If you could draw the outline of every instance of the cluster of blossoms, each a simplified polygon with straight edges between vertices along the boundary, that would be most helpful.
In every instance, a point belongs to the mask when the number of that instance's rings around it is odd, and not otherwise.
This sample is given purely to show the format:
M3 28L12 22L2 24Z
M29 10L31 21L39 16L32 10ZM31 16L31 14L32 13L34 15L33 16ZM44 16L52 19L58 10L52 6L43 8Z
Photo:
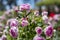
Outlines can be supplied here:
M15 6L14 5L13 10L17 12L22 11L26 10L24 11L30 11L30 7L31 9L30 4L26 3L28 4L23 4L19 6Z
M7 36L5 35L5 32L9 33L13 38L17 38L18 37L18 26L19 26L19 21L16 18L12 18L13 17L12 11L16 11L17 13L18 11L24 11L24 10L27 10L27 11L30 10L30 5L29 4L22 4L20 7L17 7L17 6L13 8L13 10L8 10L8 11L4 12L4 14L0 17L0 23L1 21L8 20L6 21L8 23L6 24L5 30L3 31L3 34L2 37L0 38L0 40L7 40ZM24 19L22 19L21 25L23 27L28 25L28 21ZM0 25L1 28L3 29L4 28L4 26ZM9 28L9 31L7 30ZM1 34L2 32L0 32ZM9 18L6 18L9 17ZM12 17L10 18L10 17ZM19 9L18 8L19 8Z
M14 19L10 19L7 21L7 25L10 26L10 30L8 31L10 31L10 35L15 38L17 38L18 34L18 24L19 24L18 20L13 18Z
M50 25L43 30L45 31L43 31L41 27L36 27L35 30L37 34L37 36L35 36L33 40L47 40L43 37L41 37L42 32L44 32L45 35L47 35L45 36L51 38L53 34L53 30L54 30L52 26Z
M17 6L13 8L13 10L9 10L5 12L0 18L0 23L2 23L2 22L6 21L5 25L2 25L0 24L0 27L1 28L0 31L3 31L3 32L0 32L1 34L4 34L0 37L0 40L7 40L7 35L6 34L9 34L9 36L11 36L12 38L17 39L18 38L18 40L20 40L20 39L22 40L25 39L25 40L28 39L31 36L30 33L31 32L32 36L34 36L34 38L32 38L33 40L48 40L46 39L48 37L48 38L51 38L53 36L53 33L54 33L54 28L53 28L53 25L50 25L53 24L51 22L52 21L52 18L48 18L47 14L48 15L48 12L46 10L45 11L42 11L42 20L41 23L40 23L40 18L41 17L40 14L38 10L35 10L36 11L30 12L30 5L29 4L23 4L21 6L18 7ZM21 11L23 15L24 12L25 14L21 17L20 18L17 16L17 17L14 17L15 15L14 14L19 14L21 16ZM58 16L55 15L55 17L53 18L54 20L57 20L58 19L59 20ZM27 13L26 13L26 11L29 11L29 14L26 16ZM41 28L41 24L44 25L45 27L42 26ZM42 24L42 21L43 21L44 24ZM42 36L43 33L45 36ZM35 32L36 32L36 36L35 36ZM20 13L18 13L18 10ZM34 31L34 28L35 28L35 31ZM48 26L47 24L49 24ZM24 36L25 38L23 38ZM35 27L38 26L38 27ZM1 30L4 29L4 30ZM12 11L14 11L12 12ZM15 12L17 12L15 13ZM36 21L36 20L38 20ZM38 25L38 24L40 24ZM20 38L20 37L22 37ZM14 13L13 12L14 12ZM29 15L30 14L30 15ZM7 18L8 17L8 18ZM56 18L56 19L55 18ZM29 34L29 35L28 35ZM34 34L34 35L33 35ZM19 37L19 38L18 37ZM22 39L21 38L22 38ZM25 38L26 38L26 39ZM12 40L13 40L13 39Z

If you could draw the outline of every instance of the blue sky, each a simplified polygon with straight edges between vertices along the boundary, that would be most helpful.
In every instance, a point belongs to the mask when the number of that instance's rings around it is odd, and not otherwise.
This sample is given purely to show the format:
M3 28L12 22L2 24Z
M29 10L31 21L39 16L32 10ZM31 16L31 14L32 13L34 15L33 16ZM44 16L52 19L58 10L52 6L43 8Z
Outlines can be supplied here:
M31 8L34 8L35 4L34 6L34 0L29 0L31 1L26 1L25 3L29 3L31 6ZM19 5L24 4L24 2L23 3L24 0L18 0L17 3Z

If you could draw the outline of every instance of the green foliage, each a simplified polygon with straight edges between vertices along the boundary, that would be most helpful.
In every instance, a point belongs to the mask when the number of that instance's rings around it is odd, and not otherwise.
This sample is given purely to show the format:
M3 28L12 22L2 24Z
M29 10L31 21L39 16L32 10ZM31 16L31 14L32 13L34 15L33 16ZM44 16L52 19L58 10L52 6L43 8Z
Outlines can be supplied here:
M36 4L38 5L36 6L48 5L60 5L60 0L45 0Z

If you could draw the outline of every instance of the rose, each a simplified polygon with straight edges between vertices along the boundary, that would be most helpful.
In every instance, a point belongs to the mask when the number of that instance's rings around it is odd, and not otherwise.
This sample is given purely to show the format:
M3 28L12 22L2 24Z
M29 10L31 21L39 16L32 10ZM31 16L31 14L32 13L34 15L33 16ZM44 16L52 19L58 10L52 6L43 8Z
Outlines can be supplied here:
M11 27L18 27L18 22L19 24L18 20L13 18L14 19L10 19L7 21L7 25Z
M52 37L53 33L53 28L50 24L49 26L45 28L44 32L47 37Z
M10 31L10 35L14 38L17 38L18 36L18 29L15 27L11 27L9 31Z
M36 33L41 35L42 33L42 28L40 27L36 27L35 29Z

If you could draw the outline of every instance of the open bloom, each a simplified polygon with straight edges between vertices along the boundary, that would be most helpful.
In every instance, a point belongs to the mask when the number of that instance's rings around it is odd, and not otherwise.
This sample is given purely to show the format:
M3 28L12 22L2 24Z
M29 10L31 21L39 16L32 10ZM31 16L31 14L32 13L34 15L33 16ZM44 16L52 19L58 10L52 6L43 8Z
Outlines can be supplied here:
M44 31L44 32L47 37L51 37L53 34L53 28L50 24L50 26L46 27Z
M36 27L35 29L36 33L41 35L42 33L42 28L40 27Z
M28 4L22 4L20 7L21 12L22 11L25 10L30 10L30 5Z
M15 27L11 27L9 31L10 31L10 35L14 38L17 38L18 36L18 29Z
M7 36L5 34L3 35L2 36L2 40L7 40Z
M17 27L18 25L18 20L16 19L10 19L7 21L7 25L11 26L9 27L15 27L13 26Z
M45 40L45 38L37 35L32 39L35 40Z
M22 26L23 27L28 25L28 21L26 20L22 20L21 24Z

